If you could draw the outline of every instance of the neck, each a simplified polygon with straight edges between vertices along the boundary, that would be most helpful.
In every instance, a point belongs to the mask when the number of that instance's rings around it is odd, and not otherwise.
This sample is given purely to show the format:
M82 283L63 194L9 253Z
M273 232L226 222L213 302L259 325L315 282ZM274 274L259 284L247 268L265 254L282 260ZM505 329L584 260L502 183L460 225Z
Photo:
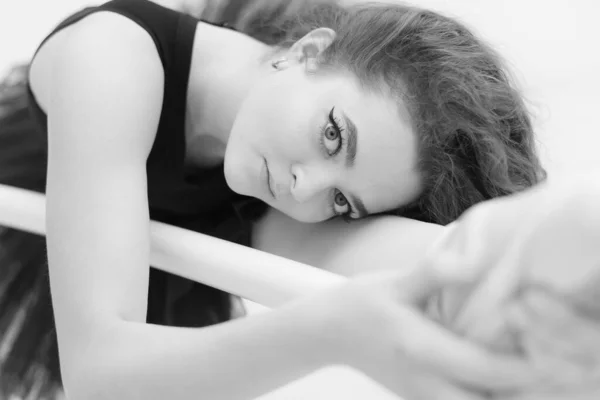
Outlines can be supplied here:
M265 56L270 51L270 47L249 37L237 32L203 23L198 23L188 89L186 124L187 155L192 164L214 164L222 161L230 132L239 109L250 88L266 73Z

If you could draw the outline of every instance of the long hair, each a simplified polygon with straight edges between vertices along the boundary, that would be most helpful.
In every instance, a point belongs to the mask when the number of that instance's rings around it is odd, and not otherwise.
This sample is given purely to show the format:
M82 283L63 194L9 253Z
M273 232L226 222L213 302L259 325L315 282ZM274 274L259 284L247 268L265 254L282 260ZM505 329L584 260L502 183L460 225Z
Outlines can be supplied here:
M440 224L447 224L457 219L466 209L484 200L519 192L544 180L546 175L538 157L531 117L523 96L500 56L459 21L431 11L398 3L366 3L344 6L339 2L323 0L287 0L281 1L259 0L251 3L238 17L236 26L256 38L276 45L283 49L317 27L330 27L337 33L335 39L318 60L323 68L348 71L354 74L365 88L377 91L383 88L408 107L413 128L418 138L419 168L424 184L422 194L411 203L391 212L392 214Z

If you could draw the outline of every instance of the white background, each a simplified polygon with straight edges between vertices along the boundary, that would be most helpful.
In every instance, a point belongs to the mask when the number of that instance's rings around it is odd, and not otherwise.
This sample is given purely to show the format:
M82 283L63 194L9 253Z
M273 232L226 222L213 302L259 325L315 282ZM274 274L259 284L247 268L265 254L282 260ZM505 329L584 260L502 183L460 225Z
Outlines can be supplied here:
M413 0L417 4L434 8L460 18L502 52L513 68L535 115L535 123L539 139L542 158L551 176L600 168L598 149L600 145L600 129L598 119L600 115L600 52L600 3L596 0ZM90 4L90 0L0 0L0 74L14 62L27 60L43 38L61 18L84 5ZM305 399L387 399L383 392L353 374L336 369L316 374L268 398L280 400Z

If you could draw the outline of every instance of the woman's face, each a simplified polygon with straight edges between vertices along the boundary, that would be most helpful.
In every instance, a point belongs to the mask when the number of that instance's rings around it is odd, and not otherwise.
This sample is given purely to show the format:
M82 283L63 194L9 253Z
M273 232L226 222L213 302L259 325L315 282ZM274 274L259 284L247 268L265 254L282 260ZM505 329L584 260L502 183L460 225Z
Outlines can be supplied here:
M232 128L225 156L225 176L230 187L238 193L255 197L295 219L304 222L319 222L338 215L346 215L351 218L390 210L409 202L419 195L420 181L417 166L417 142L406 112L400 111L397 102L386 96L365 91L349 73L311 74L307 72L307 63L292 58L260 80L244 101Z

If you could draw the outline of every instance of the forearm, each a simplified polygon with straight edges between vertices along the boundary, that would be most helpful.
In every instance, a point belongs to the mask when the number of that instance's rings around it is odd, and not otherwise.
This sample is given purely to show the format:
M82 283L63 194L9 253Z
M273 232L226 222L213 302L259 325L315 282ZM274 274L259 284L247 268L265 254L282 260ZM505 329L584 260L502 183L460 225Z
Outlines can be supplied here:
M439 238L447 229L443 226L392 216L370 218L348 224L342 221L334 220L319 224L301 224L276 211L270 211L266 217L254 227L253 234L254 239L253 247L261 250L333 272L345 276L352 276L363 273L386 269L406 269L415 266L422 258L431 244Z
M270 312L201 329L167 327L137 323L117 323L110 334L92 343L98 344L81 361L81 365L71 381L73 387L67 386L67 394L79 399L191 399L204 398L214 400L247 399L257 397L334 361L334 353L327 340L322 341L323 333L315 316L320 311L308 303L295 303Z
M360 224L353 224L347 227L347 231L342 231L343 227L339 223L329 228L330 232L323 233L339 237L335 247L328 250L327 257L315 261L318 267L349 277L365 273L383 270L410 270L420 263L432 243L436 241L446 229L442 226L398 217L388 216L384 217L375 217ZM311 238L311 246L319 246L320 238L316 235Z

